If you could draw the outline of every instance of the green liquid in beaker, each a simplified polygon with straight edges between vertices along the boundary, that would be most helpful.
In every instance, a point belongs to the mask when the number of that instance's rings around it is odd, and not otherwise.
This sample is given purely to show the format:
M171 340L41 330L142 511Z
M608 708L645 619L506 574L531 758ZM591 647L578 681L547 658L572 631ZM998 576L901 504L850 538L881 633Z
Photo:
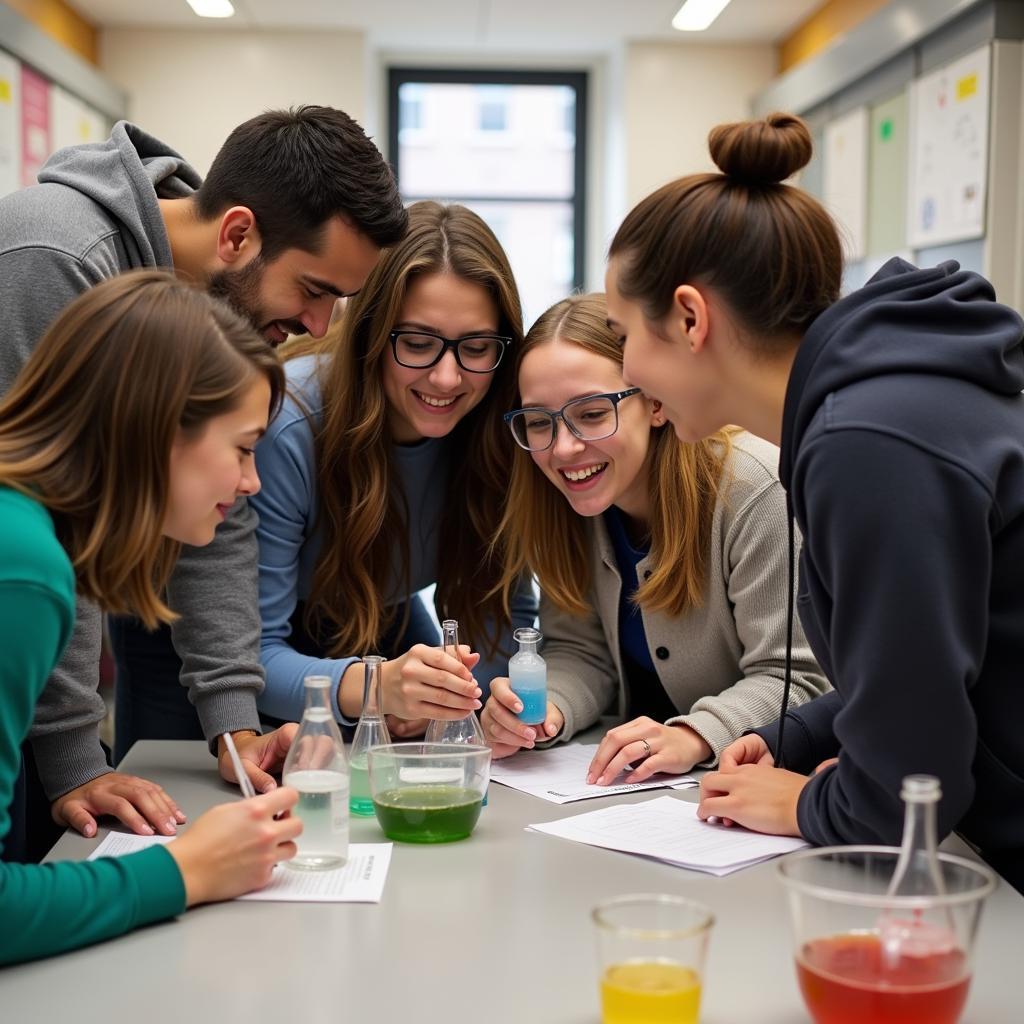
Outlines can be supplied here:
M385 834L392 840L416 843L434 843L458 840L470 835L480 815L483 797L478 792L462 787L439 785L391 790L378 794L373 803L377 818Z
M351 813L358 816L374 816L374 807L371 797L367 761L365 754L360 757L353 758L350 763L350 789L349 808Z

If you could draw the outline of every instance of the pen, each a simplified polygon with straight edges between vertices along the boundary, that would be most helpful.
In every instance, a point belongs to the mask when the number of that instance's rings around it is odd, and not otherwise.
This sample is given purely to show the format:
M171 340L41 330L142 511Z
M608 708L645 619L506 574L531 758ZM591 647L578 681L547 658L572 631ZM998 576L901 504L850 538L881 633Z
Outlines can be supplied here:
M234 768L243 796L247 798L256 796L254 788L247 774L244 770L230 732L224 732L223 738Z

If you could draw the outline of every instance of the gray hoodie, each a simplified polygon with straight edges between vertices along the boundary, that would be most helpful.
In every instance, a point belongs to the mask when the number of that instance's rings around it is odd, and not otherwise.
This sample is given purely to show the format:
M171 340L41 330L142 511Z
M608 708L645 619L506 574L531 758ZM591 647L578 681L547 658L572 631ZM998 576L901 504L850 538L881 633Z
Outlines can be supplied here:
M171 250L157 199L185 197L197 189L202 179L176 152L132 124L118 121L106 142L65 148L56 153L39 172L40 184L0 198L0 308L7 328L0 342L0 394L6 391L51 322L68 303L94 285L127 270L144 267L173 267ZM170 606L181 616L172 627L174 644L183 662L182 676L208 739L226 730L259 729L255 698L264 685L260 664L255 515L242 500L207 548L185 548L167 589ZM96 730L105 708L97 692L102 617L95 606L79 600L74 636L38 703L31 736L43 785L52 800L108 770Z

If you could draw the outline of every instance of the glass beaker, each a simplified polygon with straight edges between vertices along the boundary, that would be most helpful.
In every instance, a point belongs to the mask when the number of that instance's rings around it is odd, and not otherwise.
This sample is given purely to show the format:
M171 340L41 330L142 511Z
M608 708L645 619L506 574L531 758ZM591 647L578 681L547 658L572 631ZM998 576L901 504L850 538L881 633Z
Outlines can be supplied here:
M546 719L547 705L547 686L546 663L537 650L539 642L544 638L538 630L528 627L516 629L512 636L519 645L519 650L509 661L509 677L510 687L524 706L517 716L520 721L529 725L542 725Z
M697 1024L698 1019L707 946L714 920L712 913L703 905L679 896L660 894L622 895L599 904L591 913L597 932L602 1014L602 1024Z
M349 777L341 734L331 712L330 695L333 680L328 677L309 676L304 681L306 703L301 723L289 749L283 771L283 783L298 790L299 800L292 813L303 821L303 830L296 840L298 851L296 857L286 863L294 869L321 870L337 868L346 862L348 854L349 814L348 807Z
M370 789L368 770L367 751L371 746L391 744L391 740L381 708L381 668L385 659L378 656L364 656L362 660L365 674L362 710L350 749L350 785L349 808L352 814L359 816L373 816L374 810Z

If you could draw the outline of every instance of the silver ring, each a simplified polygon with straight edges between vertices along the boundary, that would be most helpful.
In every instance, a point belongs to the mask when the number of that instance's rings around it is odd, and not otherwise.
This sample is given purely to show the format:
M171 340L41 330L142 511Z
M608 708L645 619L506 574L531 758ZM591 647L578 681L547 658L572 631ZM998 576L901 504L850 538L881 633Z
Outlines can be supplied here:
M643 745L645 749L645 757L650 757L652 753L651 747L647 739L642 739L640 741Z

